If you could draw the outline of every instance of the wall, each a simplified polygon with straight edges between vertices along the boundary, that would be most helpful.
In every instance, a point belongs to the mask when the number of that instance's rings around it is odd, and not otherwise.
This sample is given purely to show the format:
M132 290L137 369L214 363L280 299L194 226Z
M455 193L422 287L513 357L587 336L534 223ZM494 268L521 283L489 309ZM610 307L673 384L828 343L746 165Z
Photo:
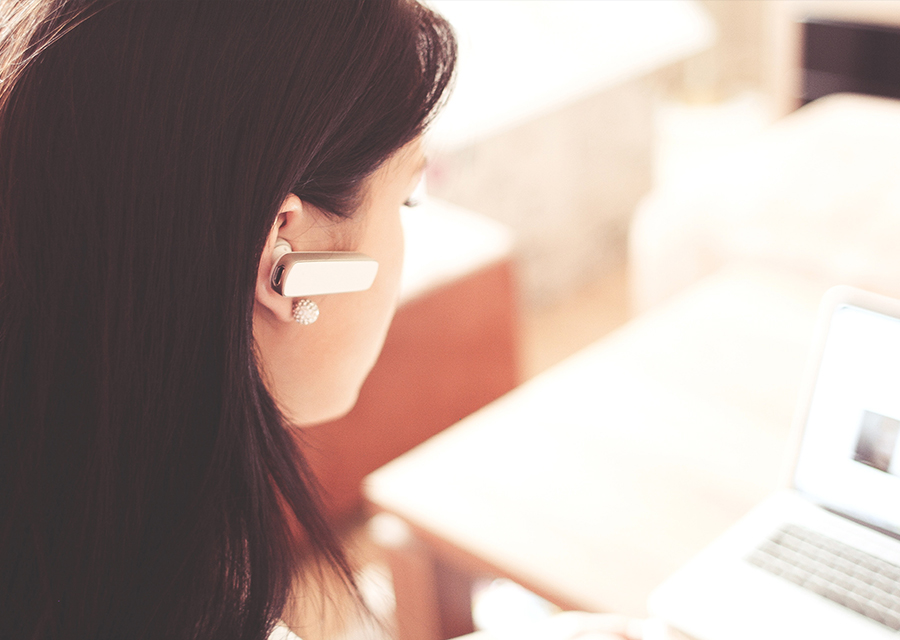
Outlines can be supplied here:
M652 76L618 85L471 145L435 157L428 174L429 193L493 217L516 229L520 288L526 305L548 304L625 262L626 230L636 203L650 189L653 109L660 85Z

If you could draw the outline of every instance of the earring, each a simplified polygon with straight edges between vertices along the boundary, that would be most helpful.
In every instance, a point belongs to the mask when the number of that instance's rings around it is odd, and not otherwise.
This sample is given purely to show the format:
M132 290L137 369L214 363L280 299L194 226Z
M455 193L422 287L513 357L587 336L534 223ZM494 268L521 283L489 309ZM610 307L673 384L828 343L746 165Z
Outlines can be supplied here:
M302 298L294 301L292 308L292 316L296 322L305 325L313 324L317 319L319 315L319 308L314 302L308 299Z

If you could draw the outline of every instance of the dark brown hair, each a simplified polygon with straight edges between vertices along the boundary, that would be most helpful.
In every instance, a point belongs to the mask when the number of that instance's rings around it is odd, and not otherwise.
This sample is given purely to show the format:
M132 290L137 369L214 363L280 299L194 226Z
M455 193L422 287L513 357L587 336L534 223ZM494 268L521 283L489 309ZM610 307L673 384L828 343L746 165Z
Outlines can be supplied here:
M302 459L259 375L252 330L255 278L262 248L279 206L289 192L337 216L352 215L363 179L426 126L451 78L456 46L447 23L427 9L408 0L300 0L56 1L4 4L0 34L0 303L0 638L264 638L282 611L297 564L296 523L321 554L347 570L339 548L321 517Z

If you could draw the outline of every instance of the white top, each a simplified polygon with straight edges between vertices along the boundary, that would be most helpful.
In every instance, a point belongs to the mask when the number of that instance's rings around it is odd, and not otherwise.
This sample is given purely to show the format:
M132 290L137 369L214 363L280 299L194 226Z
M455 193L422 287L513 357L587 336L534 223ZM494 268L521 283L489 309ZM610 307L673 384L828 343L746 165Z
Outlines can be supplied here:
M291 631L283 622L279 621L272 631L268 639L269 640L301 640L298 636Z

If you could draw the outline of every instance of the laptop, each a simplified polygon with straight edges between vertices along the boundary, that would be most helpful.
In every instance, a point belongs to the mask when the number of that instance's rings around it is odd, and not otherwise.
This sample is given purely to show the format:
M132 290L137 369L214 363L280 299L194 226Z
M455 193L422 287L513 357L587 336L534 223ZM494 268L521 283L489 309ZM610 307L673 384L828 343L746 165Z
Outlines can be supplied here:
M786 476L787 488L766 499L738 523L655 590L647 603L650 613L697 640L874 639L900 637L900 301L848 287L830 289L822 302L814 348L794 422L794 443Z

